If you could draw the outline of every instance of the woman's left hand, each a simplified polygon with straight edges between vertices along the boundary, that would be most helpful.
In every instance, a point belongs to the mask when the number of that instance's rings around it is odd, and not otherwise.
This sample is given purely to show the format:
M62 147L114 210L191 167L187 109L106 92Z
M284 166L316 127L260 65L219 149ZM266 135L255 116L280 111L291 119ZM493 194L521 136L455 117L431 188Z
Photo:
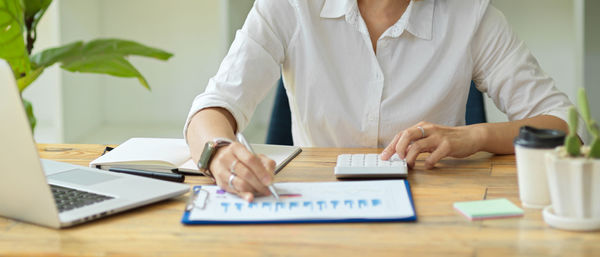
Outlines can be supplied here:
M394 153L398 154L400 158L405 159L409 167L413 167L418 154L425 152L432 153L425 161L425 167L429 169L433 168L438 161L447 156L455 157L459 158L468 156L482 149L483 143L483 133L479 126L465 126L455 127L443 126L426 122L420 122L414 126L402 131L397 134L389 145L384 150L381 155L382 160L388 160Z

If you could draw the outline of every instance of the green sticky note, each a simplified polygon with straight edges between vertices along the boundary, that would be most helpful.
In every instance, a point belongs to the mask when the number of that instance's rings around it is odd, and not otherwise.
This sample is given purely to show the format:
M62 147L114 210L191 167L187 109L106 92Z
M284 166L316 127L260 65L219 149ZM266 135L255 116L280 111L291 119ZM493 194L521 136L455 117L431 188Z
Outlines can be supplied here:
M508 200L504 198L499 199L475 201L459 202L454 203L454 208L459 212L471 220L475 220L497 218L515 217L523 215L523 210L518 207L514 204Z

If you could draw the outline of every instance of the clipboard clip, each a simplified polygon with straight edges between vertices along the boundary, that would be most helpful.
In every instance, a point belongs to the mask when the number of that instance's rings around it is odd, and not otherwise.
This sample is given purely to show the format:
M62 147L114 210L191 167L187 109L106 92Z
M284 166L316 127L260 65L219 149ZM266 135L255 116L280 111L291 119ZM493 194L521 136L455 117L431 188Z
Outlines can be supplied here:
M190 211L195 208L197 208L203 210L206 206L208 199L209 195L208 191L203 189L200 187L194 187L193 191L188 200L186 204L186 208L185 209L186 211Z

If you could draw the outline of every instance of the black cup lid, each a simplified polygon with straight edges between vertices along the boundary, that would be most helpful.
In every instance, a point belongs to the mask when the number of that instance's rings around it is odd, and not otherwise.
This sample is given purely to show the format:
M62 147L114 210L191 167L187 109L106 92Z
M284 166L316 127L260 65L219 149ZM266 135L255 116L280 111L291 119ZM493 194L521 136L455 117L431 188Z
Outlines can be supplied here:
M553 148L564 144L565 134L564 132L558 130L544 129L539 129L534 127L528 126L522 126L519 131L519 135L514 139L514 145L517 145L530 148L542 148L540 149Z

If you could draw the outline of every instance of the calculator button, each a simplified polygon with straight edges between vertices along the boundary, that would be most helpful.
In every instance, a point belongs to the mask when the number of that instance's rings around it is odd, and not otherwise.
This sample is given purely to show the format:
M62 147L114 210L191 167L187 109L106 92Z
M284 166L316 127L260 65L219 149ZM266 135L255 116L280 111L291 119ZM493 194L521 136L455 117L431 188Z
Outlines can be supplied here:
M338 155L336 166L334 169L335 176L339 178L350 177L407 177L407 166L405 161L401 159L396 154L387 161L382 161L380 155L376 154L344 154L342 155Z
M358 155L354 154L356 155L352 155L351 166L356 167L363 166L364 164L364 155Z
M370 167L376 167L378 166L378 162L377 155L375 154L370 154L365 157L365 166Z

